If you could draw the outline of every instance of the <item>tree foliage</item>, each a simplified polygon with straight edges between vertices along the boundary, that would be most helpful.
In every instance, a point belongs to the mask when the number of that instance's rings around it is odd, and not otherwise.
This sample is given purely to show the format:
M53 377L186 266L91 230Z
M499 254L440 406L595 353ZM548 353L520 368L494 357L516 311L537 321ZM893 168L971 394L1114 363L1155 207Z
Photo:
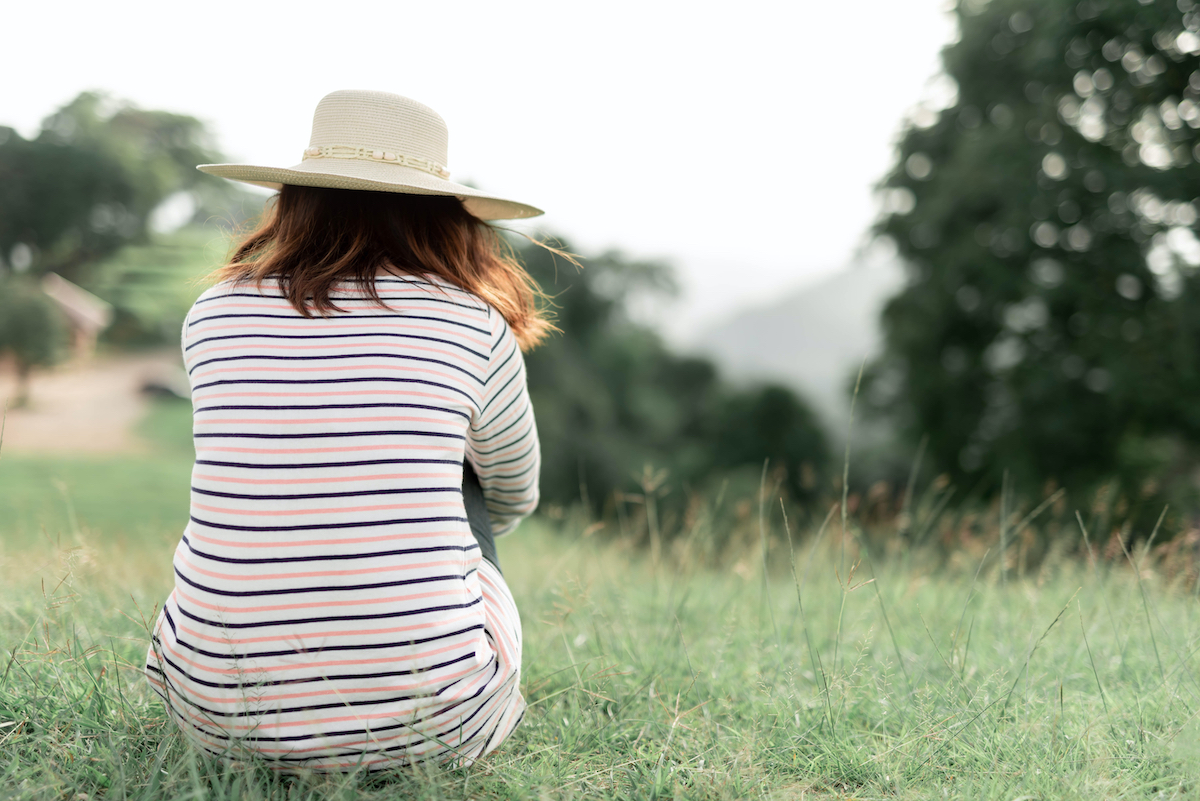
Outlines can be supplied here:
M66 342L66 328L58 309L33 280L23 277L0 278L0 355L8 355L14 360L18 379L16 394L10 404L15 407L23 406L28 402L29 380L32 368L55 364L64 353Z
M883 311L886 351L868 370L865 398L877 413L894 417L912 442L928 435L929 453L941 469L997 486L1004 470L1031 488L1050 478L1081 487L1117 475L1133 490L1153 475L1186 465L1200 436L1200 413L1194 400L1200 388L1200 246L1195 237L1200 190L1200 7L1187 0L963 0L956 11L962 37L943 53L944 71L957 95L943 110L920 108L901 138L896 165L881 187L886 210L877 230L893 239L910 270L910 281Z
M100 93L84 92L45 120L37 137L27 141L10 128L0 128L0 257L37 272L55 271L76 282L86 279L86 268L129 243L145 240L151 213L167 198L179 192L190 192L199 214L225 206L235 191L225 182L198 172L195 164L219 160L210 132L194 117L114 103Z
M527 356L530 390L537 413L543 451L542 492L547 500L567 504L582 498L599 507L616 491L635 491L646 466L667 470L671 488L701 488L733 469L749 467L757 477L765 459L783 472L787 488L794 499L812 496L828 465L828 447L817 420L807 405L788 389L770 386L736 389L724 384L709 360L673 353L649 327L632 320L628 311L631 299L642 293L672 291L671 275L664 265L630 260L613 251L588 260L580 272L537 246L520 250L525 265L553 300L561 333Z

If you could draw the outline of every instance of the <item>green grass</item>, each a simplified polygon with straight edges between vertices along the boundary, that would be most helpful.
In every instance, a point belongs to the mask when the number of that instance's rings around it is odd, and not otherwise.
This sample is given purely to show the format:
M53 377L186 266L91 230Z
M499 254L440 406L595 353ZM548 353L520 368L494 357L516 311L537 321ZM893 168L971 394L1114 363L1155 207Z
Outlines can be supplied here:
M521 728L493 755L471 769L424 768L381 776L277 776L253 764L226 765L198 757L177 735L140 675L148 621L171 586L170 560L186 503L186 456L165 443L158 457L85 462L0 458L0 526L7 561L0 568L0 796L26 799L119 798L769 798L1010 799L1189 798L1200 795L1200 619L1189 573L1168 578L1149 557L1138 574L1124 560L1048 558L1035 570L1001 576L995 553L951 557L907 551L895 537L878 537L872 562L838 527L795 533L795 570L780 515L766 516L766 542L752 540L719 571L701 567L706 517L651 564L644 551L580 518L533 521L499 544L502 563L521 610L525 635L524 689L531 708ZM48 536L27 534L40 515Z
M0 556L21 550L46 537L57 540L75 530L94 533L105 541L154 539L179 535L186 518L191 463L174 456L130 457L111 458L11 457L0 458Z
M186 401L156 401L140 425L138 433L155 447L150 455L107 457L77 456L40 456L3 454L0 458L0 557L22 551L38 543L70 541L77 531L108 543L154 541L178 536L186 519L192 455L190 435L191 407Z

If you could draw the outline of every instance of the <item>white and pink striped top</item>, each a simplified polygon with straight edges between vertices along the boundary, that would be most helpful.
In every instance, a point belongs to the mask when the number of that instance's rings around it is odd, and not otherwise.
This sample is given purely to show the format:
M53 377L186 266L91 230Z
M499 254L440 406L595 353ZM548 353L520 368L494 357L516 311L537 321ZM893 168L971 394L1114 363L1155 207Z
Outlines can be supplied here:
M260 754L276 766L316 769L381 768L423 759L464 763L488 753L516 727L525 707L519 688L521 630L517 610L499 572L484 559L467 523L461 490L464 455L477 470L496 534L509 533L538 503L539 448L521 352L503 316L475 296L440 281L381 275L376 283L387 310L344 283L331 296L343 312L309 319L297 314L272 279L261 286L221 283L202 294L184 322L183 350L192 390L196 460L192 477L190 520L174 556L175 587L157 620L146 671L180 728L201 748L224 755Z

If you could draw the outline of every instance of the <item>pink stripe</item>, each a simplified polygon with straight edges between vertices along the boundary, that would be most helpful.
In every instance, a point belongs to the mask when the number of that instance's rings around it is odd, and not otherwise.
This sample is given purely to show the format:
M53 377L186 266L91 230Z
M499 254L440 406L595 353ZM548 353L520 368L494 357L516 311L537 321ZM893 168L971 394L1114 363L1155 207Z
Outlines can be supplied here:
M211 476L195 474L193 478L200 480L227 483L255 485L275 485L358 482L365 481L406 480L428 478L461 480L461 472L448 472L444 473L426 473L392 474L294 479L263 479Z
M202 399L207 400L222 398L262 397L280 397L284 398L305 397L344 397L385 395L395 397L395 388L382 388L377 390L331 390L323 392L245 392L241 391L220 393L203 392ZM405 390L404 397L425 398L444 401L448 399L453 400L450 396L439 394Z
M412 324L406 320L403 326L404 331L422 331L452 336L483 349L490 349L490 341L476 338L475 332L465 331L448 323L442 327ZM261 336L254 332L259 330L278 331L294 331L314 334L306 320L297 325L275 324L252 322L245 324L254 330L247 333L248 337ZM345 325L323 324L321 330L332 330L351 329L361 332L364 327L373 327L374 319L358 319L354 325ZM205 332L194 331L189 333L188 340L198 340L205 337ZM377 325L386 331L397 327L391 322L385 322ZM197 321L196 326L208 320Z
M305 351L328 350L344 351L349 350L360 350L366 347L400 350L404 352L413 351L438 354L453 359L466 366L477 368L477 363L459 352L410 343L399 345L395 341L382 342L358 341L348 343L324 344L300 344L292 345L268 343L257 343L252 346L245 344L239 344L220 346L210 346L190 354L188 358L189 363L201 359L209 354L222 353L233 351L242 352L249 350L301 350Z
M483 585L487 587L483 594L485 609L487 613L488 627L491 631L503 630L508 622L503 620L501 611L496 606L494 599L498 598L500 592L487 574L481 571L477 573ZM510 645L503 642L503 638L497 638L497 644L504 662L509 665L514 664L514 656L506 645Z
M222 374L251 372L258 373L283 373L338 372L374 370L393 372L412 372L423 376L432 375L463 384L465 380L459 376L434 370L422 365L366 364L339 364L309 367L289 366L274 367L263 365L236 367L221 367L191 377L194 382ZM362 358L371 358L369 355Z
M193 502L192 508L235 516L286 516L320 514L332 514L428 508L433 509L462 509L464 504L453 501L443 501L433 502L428 501L421 503L370 505L329 508L302 509L250 510L215 507Z
M419 730L405 729L398 733L383 737L372 735L365 739L312 746L302 748L256 749L266 754L293 754L298 755L315 751L327 751L348 748L387 747L399 740L415 740L422 745L428 743L437 746L424 732L434 733L431 727L422 726ZM407 755L416 755L410 748L402 753L392 752L383 759L362 764L379 764L383 762L393 762L397 764L404 764L408 763ZM329 765L323 762L318 764L323 766L338 767L352 767L358 764L357 759L353 763Z
M514 381L508 385L508 387L502 395L496 396L489 395L487 402L494 404L499 408L503 408L504 404L508 402L515 396L519 395L524 391L525 387L523 383ZM499 379L495 377L488 379L489 383L498 381L502 384L510 378L506 376ZM498 417L487 422L489 426L494 425ZM523 404L518 408L523 408Z
M497 628L498 621L494 605L488 602L488 592L484 592L484 603L488 621L488 628L493 630ZM505 663L509 664L513 664L513 657L509 649L501 639L497 637L496 644L498 649ZM496 591L484 577L483 582L488 585L493 596Z
M285 425L307 425L353 423L392 422L404 422L425 423L437 426L444 426L448 424L447 420L434 418L403 416L376 416L372 417L314 418L289 419L285 418L246 418L194 419L195 426L224 424ZM464 425L458 424L454 428L463 429Z
M487 465L479 465L478 475L481 479L490 477L503 470L504 471L516 470L529 464L539 457L535 452L526 456L522 461L514 463L508 463L502 466L499 466L494 469L489 469ZM518 481L508 483L523 483Z
M465 531L445 531L400 533L371 537L358 537L310 540L296 540L290 539L285 542L254 542L243 540L234 541L218 539L199 534L189 527L186 534L203 542L230 547L247 548L299 548L319 546L340 546L350 544L371 543L415 539L451 537L461 539L467 536Z
M457 461L458 453L456 449L436 448L428 445L396 444L365 445L318 448L256 448L213 446L202 444L196 448L197 455L212 452L265 454L306 454L379 451L421 451L429 455L452 456Z
M369 735L366 739L338 742L334 745L325 744L291 749L262 749L264 753L292 753L297 755L317 751L327 751L337 749L375 746L379 747L388 746L402 740L417 740L413 745L437 747L437 743L427 736L435 733L440 726L431 726L423 723L418 727L410 728L406 727L387 736ZM407 762L406 754L393 752L390 757L369 764L378 764L382 761L403 764ZM405 753L416 756L414 749L409 748ZM424 750L432 750L428 747Z
M405 296L455 298L462 301L478 303L480 299L460 287L424 277L419 277L416 285L409 283L386 283L381 285L376 281L377 292L384 298L393 293L397 294L404 293ZM353 284L338 287L335 291L339 294L356 295L363 297L369 296L368 292ZM377 278L387 280L389 275L378 275ZM483 312L486 308L480 307L479 311Z
M329 600L304 603L282 604L251 607L234 607L203 602L184 593L177 588L178 595L190 603L203 608L222 613L241 615L249 613L308 609L332 607L361 606L384 604L402 604L413 601L435 598L457 598L470 597L461 589L454 589L406 595L333 601Z
M385 664L414 661L437 656L453 650L462 650L466 647L460 642L411 654L402 654L370 659L331 660L319 661L304 661L302 665L292 664L247 667L243 665L231 668L216 668L194 660L172 647L168 637L162 641L165 647L177 661L185 663L206 673L218 675L231 675L238 674L251 677L257 674L267 674L282 671L294 671L301 667L306 670L320 668ZM478 668L474 666L454 675L460 676L465 675ZM416 687L429 685L429 680L413 685ZM446 674L442 674L437 680L442 681Z
M481 303L479 298L458 286L422 276L415 278L415 283L390 281L382 284L376 282L376 290L379 297L386 298L395 296L419 299L456 299L468 303ZM331 288L331 298L336 299L353 299L346 296L354 296L361 299L370 297L370 293L355 284L339 279L339 285ZM282 292L282 287L276 279L266 278L262 286ZM286 302L286 298L270 298L262 296L263 300L273 301L277 303ZM393 276L380 274L376 278L386 280ZM478 307L478 311L485 312L485 307Z
M511 433L500 440L492 441L488 443L492 450L496 450L506 442L523 440L530 432L530 427L528 424ZM525 410L523 408L519 413L524 414Z
M206 635L181 623L176 623L179 629L195 639L227 645L242 645L272 642L284 642L302 649L307 641L345 637L352 638L419 631L443 627L449 628L459 623L474 619L475 614L465 613L460 615L420 624L384 628L332 630L306 633L302 635L289 633L280 635L256 637L231 637L223 632L221 636ZM319 648L320 643L312 647Z
M414 684L392 685L382 684L366 688L348 688L319 690L307 692L285 693L266 695L254 695L252 699L256 705L287 700L310 699L327 697L333 702L341 697L367 694L397 692L411 692L425 688L427 684ZM214 704L246 704L246 697L225 698L203 694L195 690L189 690L189 696ZM469 671L438 678L459 678ZM317 746L318 751L330 746ZM272 714L269 709L262 714Z
M354 722L362 724L380 720L395 721L397 717L394 710L370 714L357 714L329 717L312 718L304 720L282 722L263 720L248 724L236 724L228 723L220 727L226 732L253 730L260 732L267 732L303 726L315 727L338 723ZM203 726L210 726L214 724L209 717L189 711L188 717ZM347 766L357 764L357 760L352 760ZM447 743L454 742L448 738L443 738ZM270 711L264 711L263 717L269 715ZM421 735L426 740L426 735Z
M409 571L442 567L462 567L462 560L447 560L412 564L408 565L396 564L381 567L363 568L351 570L334 570L240 575L216 572L202 568L181 556L177 559L190 570L201 575L232 582L255 581L284 581L308 578L371 575L391 573L404 573Z
M499 491L506 492L510 491L502 488L506 487L519 487L525 485L526 479L492 479L488 482L490 488L495 488ZM478 468L477 472L481 478L485 477L482 468Z
M511 693L495 693L482 708L476 717L484 719L494 711L496 706L509 701ZM460 742L460 738L466 733L465 728L457 729L451 734L441 738L447 745L454 745ZM466 718L467 712L472 710L464 710L462 714L458 716L460 720ZM488 738L484 737L481 739L485 740Z
M270 302L264 303L222 302L209 305L199 313L206 316L211 312L219 313L234 309L242 309L273 312L292 310L297 320L302 320L311 325L314 321L354 319L356 311L361 314L368 314L379 309L379 307L358 310L350 310L338 316L329 318L320 317L306 318L300 316L289 303ZM439 307L436 313L480 323L480 313L472 314L455 309ZM403 312L430 311L425 307L410 308L401 309L392 308L398 318L403 318ZM196 326L209 321L203 316L194 321Z
M259 731L266 731L290 728L297 726L339 723L354 721L365 722L383 719L396 719L396 710L371 714L361 714L283 722L278 720L271 721L262 719L272 715L272 710L262 710L260 720L250 724L226 724L218 727L225 732L251 729ZM203 727L214 727L211 717L187 710L187 717ZM194 706L187 697L181 696L177 691L167 690L187 706ZM415 707L413 711L417 711L421 707ZM423 688L419 685L416 689ZM333 699L338 696L333 694ZM427 739L423 734L422 739ZM197 694L196 697L204 697Z

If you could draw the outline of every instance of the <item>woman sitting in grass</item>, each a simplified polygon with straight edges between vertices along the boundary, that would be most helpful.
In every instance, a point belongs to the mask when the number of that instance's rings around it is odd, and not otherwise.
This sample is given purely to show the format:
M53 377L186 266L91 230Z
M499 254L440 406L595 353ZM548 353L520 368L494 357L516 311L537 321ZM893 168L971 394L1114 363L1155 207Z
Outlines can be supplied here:
M192 391L196 459L192 477L190 520L174 556L175 586L154 628L146 671L175 721L192 741L211 754L240 758L257 755L277 768L378 769L422 760L466 764L494 750L519 724L525 705L520 691L521 629L517 611L498 566L491 536L510 533L538 502L539 449L521 354L548 331L531 279L485 220L535 216L540 210L447 181L445 124L432 109L397 95L346 90L322 99L303 161L290 169L207 164L202 171L280 190L264 217L185 318L183 351Z

